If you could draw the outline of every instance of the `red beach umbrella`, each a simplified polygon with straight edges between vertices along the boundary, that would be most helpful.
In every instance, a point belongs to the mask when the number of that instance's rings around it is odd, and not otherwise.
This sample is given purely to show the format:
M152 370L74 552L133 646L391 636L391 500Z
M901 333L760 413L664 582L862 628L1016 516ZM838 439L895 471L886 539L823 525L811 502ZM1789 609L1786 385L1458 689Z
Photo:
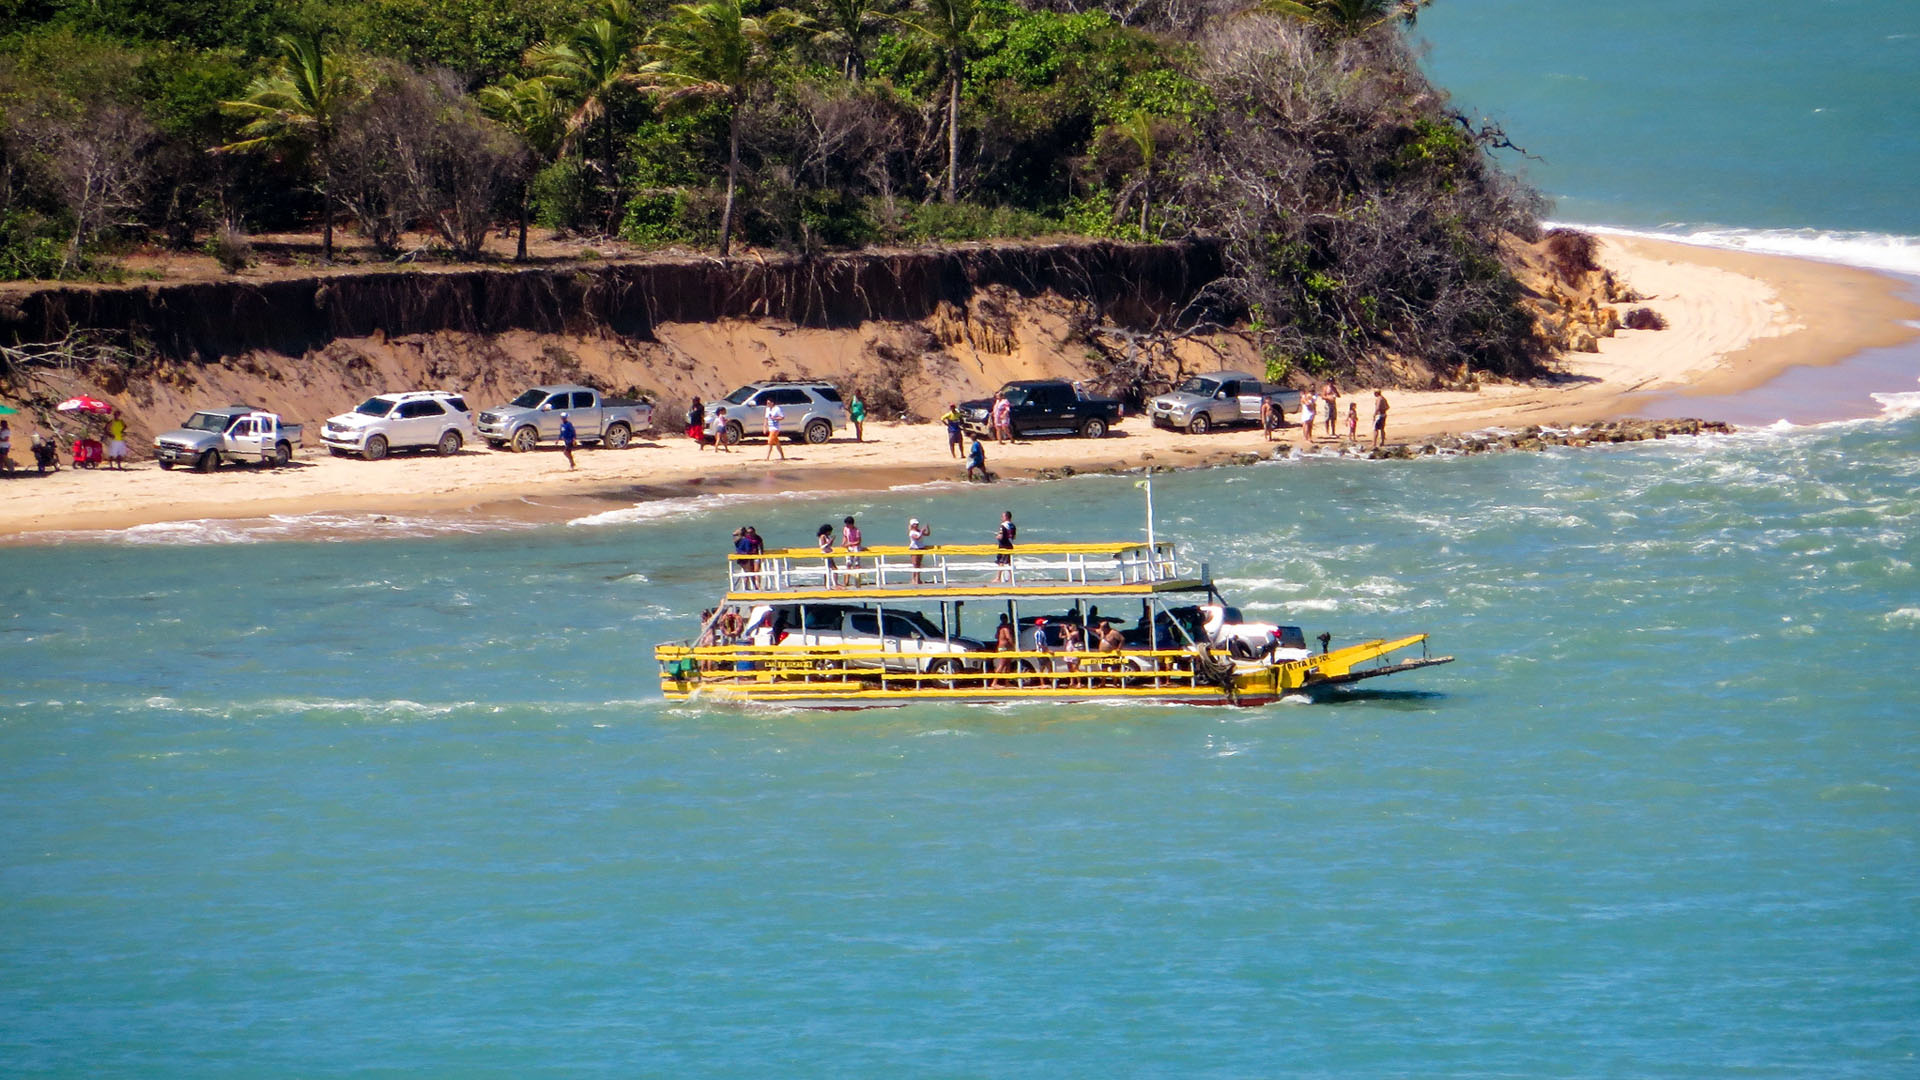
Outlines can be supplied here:
M69 412L80 412L96 414L110 414L115 410L112 405L102 400L85 395L80 395L63 401L56 406L56 411Z

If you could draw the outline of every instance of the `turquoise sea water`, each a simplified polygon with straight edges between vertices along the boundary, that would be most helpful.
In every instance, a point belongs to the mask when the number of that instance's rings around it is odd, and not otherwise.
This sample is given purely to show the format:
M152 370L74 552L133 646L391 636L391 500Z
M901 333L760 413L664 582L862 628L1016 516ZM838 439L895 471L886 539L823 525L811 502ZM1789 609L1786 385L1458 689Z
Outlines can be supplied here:
M851 511L879 538L917 514L947 538L987 534L1004 505L1032 538L1139 535L1139 494L1127 478L668 507L570 527L348 543L126 542L0 549L0 1071L10 1075L875 1076L1914 1076L1920 1012L1920 750L1912 658L1920 637L1920 417L1904 418L1619 449L1418 461L1281 463L1163 477L1155 487L1161 530L1188 539L1250 611L1346 639L1425 628L1458 664L1269 709L920 707L827 715L667 707L655 699L648 649L711 603L727 533L746 521L783 540Z
M1556 200L1559 220L1696 236L1706 241L1920 273L1920 141L1913 134L1912 103L1920 97L1920 5L1907 0L1821 0L1797 5L1698 0L1678 4L1628 0L1596 5L1532 0L1442 0L1420 16L1419 34L1429 45L1428 68L1470 115L1495 118L1538 162L1508 158Z
M1030 539L1139 535L1139 495L1129 478L645 506L572 526L476 532L402 518L175 524L0 550L0 1076L1165 1076L1884 1077L1920 1075L1920 691L1920 413L1913 350L1875 353L1869 384L1895 393L1836 411L1874 419L1611 449L1389 463L1301 461L1169 476L1156 483L1161 530L1184 538L1252 613L1346 640L1426 629L1459 663L1270 709L922 707L835 715L665 707L649 651L713 601L728 533L747 521L783 540L855 511L878 540L917 514L947 539L984 539L1006 506ZM1914 270L1913 4L1865 0L1781 7L1526 4L1444 0L1421 19L1438 77L1549 161L1534 170L1567 219Z

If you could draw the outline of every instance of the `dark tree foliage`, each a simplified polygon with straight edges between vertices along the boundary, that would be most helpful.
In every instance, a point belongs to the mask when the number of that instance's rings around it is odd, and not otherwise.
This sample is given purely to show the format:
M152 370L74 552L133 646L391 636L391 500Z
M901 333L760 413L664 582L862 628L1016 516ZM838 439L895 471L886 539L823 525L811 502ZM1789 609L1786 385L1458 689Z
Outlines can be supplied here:
M359 231L389 257L426 246L475 258L492 229L531 223L569 234L723 250L728 240L792 251L1065 232L1133 240L1207 234L1225 240L1227 274L1211 287L1209 316L1244 319L1280 376L1344 373L1389 382L1468 366L1517 376L1533 371L1536 344L1502 245L1536 238L1538 198L1500 171L1489 155L1509 145L1496 129L1472 130L1418 71L1401 26L1426 0L768 0L674 6L667 0L0 0L0 277L91 274L114 245L141 241L242 249L246 232L321 229L328 176ZM315 42L353 78L336 140L286 138L256 152L212 154L252 138L230 107L283 69L281 39ZM1573 240L1550 240L1550 258L1570 274L1592 262ZM672 36L702 12L727 14L724 34Z

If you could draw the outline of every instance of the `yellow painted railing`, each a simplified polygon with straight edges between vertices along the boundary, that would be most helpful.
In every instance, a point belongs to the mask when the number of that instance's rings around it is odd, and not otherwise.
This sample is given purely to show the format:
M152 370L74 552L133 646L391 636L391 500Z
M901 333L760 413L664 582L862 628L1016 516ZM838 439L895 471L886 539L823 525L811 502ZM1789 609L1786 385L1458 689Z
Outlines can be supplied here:
M1179 564L1173 544L1127 542L1098 544L1023 544L1009 551L990 544L945 544L914 551L903 546L879 545L855 551L794 548L775 550L752 556L729 555L729 594L786 593L844 590L932 591L1010 585L1024 588L1142 586L1195 579L1196 569Z

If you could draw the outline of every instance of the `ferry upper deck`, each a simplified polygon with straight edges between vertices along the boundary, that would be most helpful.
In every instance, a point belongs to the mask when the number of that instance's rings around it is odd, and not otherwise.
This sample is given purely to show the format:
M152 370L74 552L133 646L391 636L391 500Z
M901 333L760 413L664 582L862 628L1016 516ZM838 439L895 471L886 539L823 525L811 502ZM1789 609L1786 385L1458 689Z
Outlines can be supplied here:
M729 555L727 601L741 603L816 599L863 600L930 598L1085 596L1146 596L1160 593L1210 590L1209 565L1181 562L1172 542L1144 543L1135 541L1106 543L1026 543L1010 551L991 544L945 544L914 551L903 546L874 546L853 552L837 549L829 554L812 547L771 550L758 555ZM1010 556L1008 563L997 562L998 556Z

